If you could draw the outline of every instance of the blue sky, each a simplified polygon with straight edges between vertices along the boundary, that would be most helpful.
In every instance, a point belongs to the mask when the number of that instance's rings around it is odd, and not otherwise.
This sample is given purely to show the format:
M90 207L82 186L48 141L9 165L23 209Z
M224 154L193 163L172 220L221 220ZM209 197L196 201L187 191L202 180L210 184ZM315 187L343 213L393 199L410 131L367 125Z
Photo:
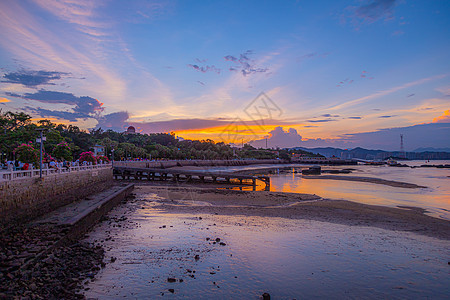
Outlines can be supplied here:
M231 142L272 139L273 146L365 146L398 149L398 128L405 128L405 147L411 150L423 140L423 124L427 130L427 147L449 147L450 123L450 3L446 1L371 0L367 1L110 1L3 0L0 4L0 109L5 110L21 110L31 114L35 119L49 118L57 122L76 124L83 128L101 127L122 130L131 124L143 132L174 132L185 138L209 138ZM262 91L276 107L272 114L249 115L245 109Z

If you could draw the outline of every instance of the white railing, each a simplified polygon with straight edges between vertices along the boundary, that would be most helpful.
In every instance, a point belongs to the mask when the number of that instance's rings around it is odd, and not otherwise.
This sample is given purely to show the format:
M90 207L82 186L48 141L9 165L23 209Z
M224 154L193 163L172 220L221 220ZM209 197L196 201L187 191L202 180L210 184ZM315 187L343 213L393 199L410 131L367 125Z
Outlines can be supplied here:
M112 168L112 163L106 163L104 164L92 165L88 165L72 166L68 168L64 167L56 169L52 168L42 169L42 177L54 174L64 174L86 170L105 169ZM27 178L40 177L40 169L32 169L30 170L4 171L0 171L0 181L18 180Z

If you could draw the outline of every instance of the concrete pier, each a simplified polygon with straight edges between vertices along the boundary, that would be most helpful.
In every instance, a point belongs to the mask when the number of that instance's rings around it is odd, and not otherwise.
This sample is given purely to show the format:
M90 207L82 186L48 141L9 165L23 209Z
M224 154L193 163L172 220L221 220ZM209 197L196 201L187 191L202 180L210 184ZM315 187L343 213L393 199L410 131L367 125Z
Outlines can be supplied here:
M247 182L251 182L251 185L256 186L258 180L262 181L265 185L267 191L270 187L270 177L266 176L256 176L241 174L230 172L211 172L204 170L190 170L168 169L143 168L123 167L119 167L115 166L114 169L114 179L154 180L166 181L169 180L177 182L182 181L189 182L193 180L194 178L204 183L210 182L215 183L221 182L222 183L233 184L231 183L243 185Z

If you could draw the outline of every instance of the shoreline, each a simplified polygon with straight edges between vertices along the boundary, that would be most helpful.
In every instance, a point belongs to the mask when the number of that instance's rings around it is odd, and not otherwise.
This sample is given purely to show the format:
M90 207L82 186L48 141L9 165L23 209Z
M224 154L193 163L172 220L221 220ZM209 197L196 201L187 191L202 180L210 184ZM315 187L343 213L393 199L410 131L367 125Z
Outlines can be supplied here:
M309 179L318 179L341 180L354 181L361 182L379 184L395 187L406 188L427 188L426 186L422 186L411 183L396 181L379 178L372 177L352 176L329 175L302 175L302 178Z
M300 175L306 179L320 179L339 180L343 180L361 182L367 183L380 184L394 187L407 188L428 188L428 187L419 185L412 183L404 182L373 177L338 175L323 174L319 175ZM234 173L251 175L262 174L267 175L271 174L273 170L279 169L282 170L291 169L293 166L277 167L269 167L251 169L239 170L231 171ZM204 170L206 167L194 167L189 166L185 167L174 167L170 169L183 170ZM307 168L307 166L297 166L297 168Z
M315 195L278 192L222 190L210 188L138 185L135 192L138 197L150 194L158 195L155 199L147 198L146 201L154 201L155 208L159 208L168 213L179 212L196 214L203 213L226 215L260 216L265 217L278 217L290 219L304 219L354 226L370 226L395 231L406 231L445 240L450 240L450 221L425 215L426 210L415 207L400 207L396 208L363 204L345 200L328 200Z

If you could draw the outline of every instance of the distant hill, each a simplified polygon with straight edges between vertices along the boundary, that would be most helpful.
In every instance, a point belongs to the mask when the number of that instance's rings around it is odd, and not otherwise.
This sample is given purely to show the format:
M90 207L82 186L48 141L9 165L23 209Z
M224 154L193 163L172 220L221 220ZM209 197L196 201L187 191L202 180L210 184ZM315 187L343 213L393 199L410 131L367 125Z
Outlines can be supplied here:
M436 148L429 147L425 148L418 148L413 151L414 152L449 152L450 154L450 148Z
M374 160L383 160L389 157L403 157L407 159L425 160L450 159L450 151L442 151L449 148L440 149L432 148L420 148L413 152L408 152L402 153L398 151L370 150L359 147L352 149L345 149L329 147L319 148L314 148L296 147L296 149L307 151L317 154L317 153L327 157L331 157L333 156L345 159L357 158L361 159Z

